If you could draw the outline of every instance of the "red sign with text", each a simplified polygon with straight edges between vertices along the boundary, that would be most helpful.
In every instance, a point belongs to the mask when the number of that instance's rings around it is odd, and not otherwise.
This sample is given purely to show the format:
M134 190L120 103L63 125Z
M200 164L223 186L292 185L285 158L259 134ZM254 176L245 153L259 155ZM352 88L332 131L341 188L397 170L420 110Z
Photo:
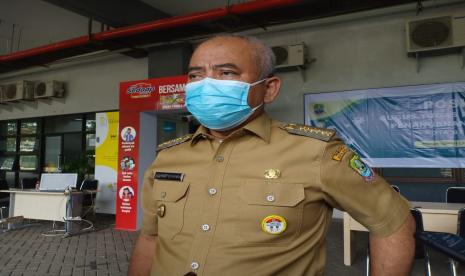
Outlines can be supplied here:
M187 80L187 76L183 75L184 76L161 78L136 81L124 82L120 84L120 111L125 110L140 111L182 109L185 105L185 87Z
M139 148L140 112L183 109L185 106L185 85L187 81L187 76L181 76L125 82L120 83L120 101L119 144L118 159L119 161L117 187L116 212L116 229L137 231L138 195L139 186L138 181L138 174L144 172L138 170L146 168L139 168Z

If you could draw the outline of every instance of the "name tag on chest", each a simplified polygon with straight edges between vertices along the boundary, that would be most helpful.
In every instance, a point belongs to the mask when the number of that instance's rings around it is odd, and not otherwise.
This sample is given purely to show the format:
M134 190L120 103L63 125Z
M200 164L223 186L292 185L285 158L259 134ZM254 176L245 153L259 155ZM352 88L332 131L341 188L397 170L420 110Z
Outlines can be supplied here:
M154 179L159 180L175 181L182 182L185 176L185 174L184 173L180 173L162 172L155 172Z

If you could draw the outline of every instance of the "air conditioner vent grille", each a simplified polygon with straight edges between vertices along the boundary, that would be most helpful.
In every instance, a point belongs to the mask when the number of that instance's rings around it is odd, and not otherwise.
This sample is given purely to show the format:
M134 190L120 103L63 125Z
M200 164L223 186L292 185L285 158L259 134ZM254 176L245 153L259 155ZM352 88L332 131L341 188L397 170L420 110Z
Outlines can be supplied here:
M423 47L437 47L443 45L450 45L452 41L451 41L450 37L451 29L450 22L438 21L431 21L418 24L413 28L411 35L413 42L417 45Z
M272 47L272 50L276 57L276 69L283 68L300 66L304 66L306 63L306 47L304 43L298 43L300 44L286 45L280 45Z
M276 57L276 65L280 65L287 61L288 57L288 49L281 46L274 46L276 47L272 47L272 51L273 51Z
M421 52L426 55L456 52L465 46L465 17L458 15L441 15L443 16L415 18L406 22L406 35L407 53L411 54Z
M46 94L46 83L42 82L38 83L35 89L36 89L35 92L35 96L45 96Z
M7 99L14 99L16 98L17 88L16 84L10 84L12 85L8 85L6 91L4 93L4 98Z

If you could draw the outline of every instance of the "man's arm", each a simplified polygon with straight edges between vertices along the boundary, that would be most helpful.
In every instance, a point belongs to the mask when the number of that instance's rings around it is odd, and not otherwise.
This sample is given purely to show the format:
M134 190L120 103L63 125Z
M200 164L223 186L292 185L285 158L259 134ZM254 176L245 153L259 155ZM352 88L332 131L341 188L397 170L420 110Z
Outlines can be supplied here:
M150 275L153 259L155 252L155 247L157 240L157 236L154 235L140 234L136 242L132 255L129 267L128 276L145 276Z
M370 240L371 276L406 276L410 275L413 260L415 253L415 240L414 236L415 228L415 222L412 216L410 214L400 228L392 234L386 237L377 237L370 234Z

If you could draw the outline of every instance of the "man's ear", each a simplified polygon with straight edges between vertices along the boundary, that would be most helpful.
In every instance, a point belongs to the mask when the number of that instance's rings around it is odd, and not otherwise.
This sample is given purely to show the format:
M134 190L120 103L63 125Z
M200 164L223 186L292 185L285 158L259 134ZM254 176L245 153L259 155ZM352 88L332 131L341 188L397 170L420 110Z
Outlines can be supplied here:
M277 97L279 93L281 85L281 80L277 77L274 76L269 78L265 81L265 89L266 89L264 97L264 102L265 104L269 104L273 102Z

